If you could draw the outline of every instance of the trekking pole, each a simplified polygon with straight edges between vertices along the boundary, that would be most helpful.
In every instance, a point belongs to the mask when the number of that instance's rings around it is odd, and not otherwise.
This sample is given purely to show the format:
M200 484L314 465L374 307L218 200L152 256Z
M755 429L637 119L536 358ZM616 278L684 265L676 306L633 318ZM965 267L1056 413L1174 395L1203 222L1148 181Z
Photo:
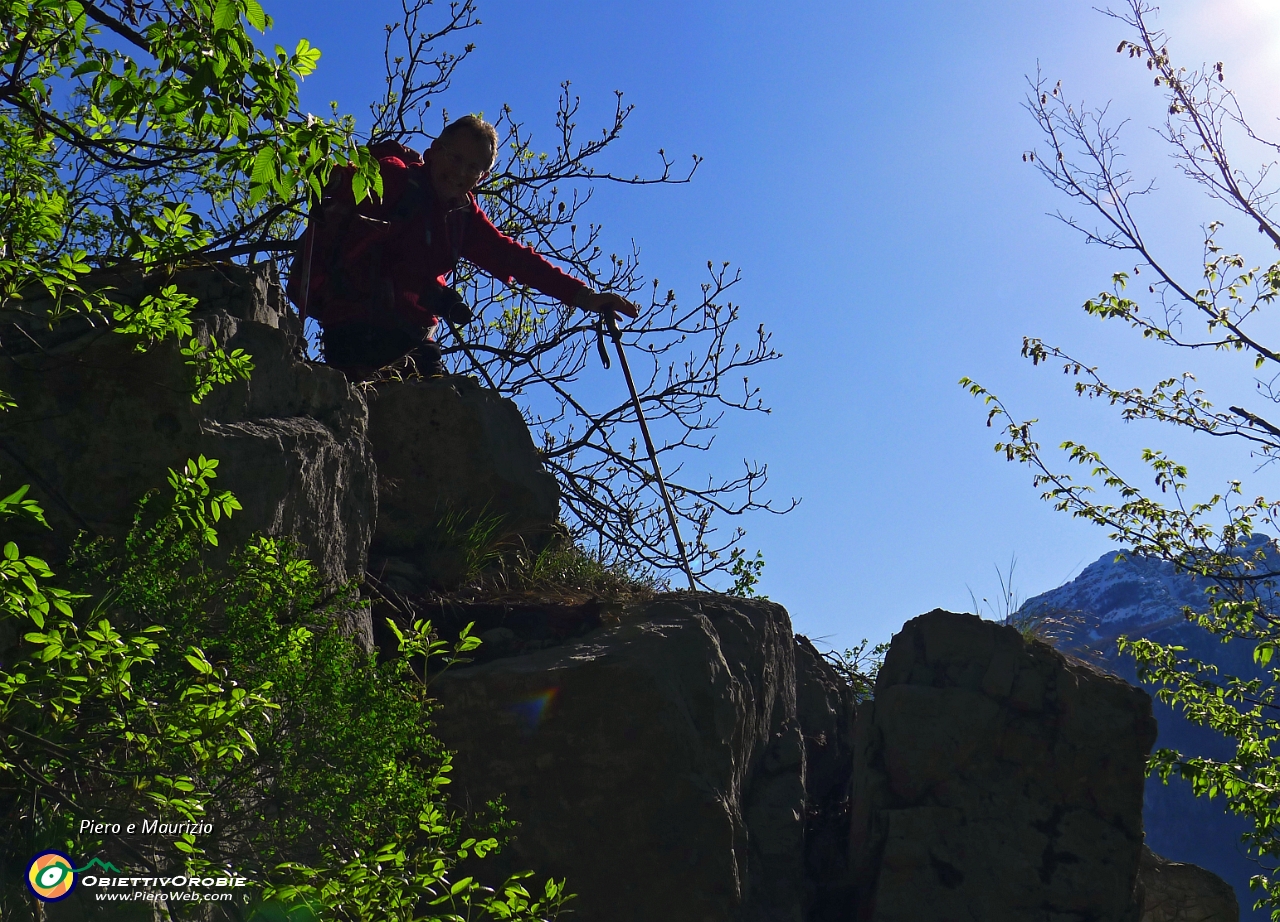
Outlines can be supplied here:
M456 341L473 365L481 374L492 390L497 391L497 387L485 368L477 359L468 346L457 327L448 317L440 317L445 321Z
M612 309L605 309L602 313L615 347L634 406L641 431L644 439L679 552L682 565L689 582L690 591L697 591L697 587L691 568L684 543L681 536L675 511L662 474L656 450L648 428L647 423L623 347L620 330L617 324L615 313ZM602 358L608 359L601 341L600 350ZM604 361L606 369L609 364Z
M304 233L305 243L301 256L302 260L300 290L299 316L304 324L307 317L307 309L309 301L309 293L314 240L317 229L309 216L308 225ZM295 249L295 262L298 257ZM291 272L295 268L291 265Z

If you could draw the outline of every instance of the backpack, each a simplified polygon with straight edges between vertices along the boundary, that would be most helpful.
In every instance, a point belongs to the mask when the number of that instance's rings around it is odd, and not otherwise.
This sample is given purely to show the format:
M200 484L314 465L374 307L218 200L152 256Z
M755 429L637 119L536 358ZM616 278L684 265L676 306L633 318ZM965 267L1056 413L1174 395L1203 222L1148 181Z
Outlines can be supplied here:
M396 283L397 266L386 255L391 241L404 233L405 224L430 205L432 194L429 181L416 170L394 170L395 178L388 182L389 172L384 170L384 194L380 201L371 196L356 205L350 182L355 168L346 166L334 170L321 202L312 209L295 257L296 271L291 273L286 291L304 320L308 316L323 324L333 315L385 325L395 323L394 307L399 288ZM407 166L422 166L422 156L395 141L385 141L368 148L377 160L395 156Z

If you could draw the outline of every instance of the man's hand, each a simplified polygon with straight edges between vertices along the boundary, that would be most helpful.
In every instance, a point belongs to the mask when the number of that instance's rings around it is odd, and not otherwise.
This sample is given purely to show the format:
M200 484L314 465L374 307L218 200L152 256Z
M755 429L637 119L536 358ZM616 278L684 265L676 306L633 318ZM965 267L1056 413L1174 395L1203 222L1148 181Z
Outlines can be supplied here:
M587 311L602 313L612 311L633 318L637 317L640 309L637 305L615 293L609 292L595 292L588 288L584 288L574 300L574 306Z

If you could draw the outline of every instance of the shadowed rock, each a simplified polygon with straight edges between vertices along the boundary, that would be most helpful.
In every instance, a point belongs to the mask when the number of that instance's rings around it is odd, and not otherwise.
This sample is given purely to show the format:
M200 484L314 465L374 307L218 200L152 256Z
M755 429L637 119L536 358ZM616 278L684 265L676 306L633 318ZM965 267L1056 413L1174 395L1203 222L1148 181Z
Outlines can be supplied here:
M1168 861L1143 846L1140 873L1140 890L1143 908L1140 922L1239 922L1239 906L1233 889L1219 876L1195 865Z
M240 347L252 356L255 367L251 381L219 386L198 406L190 397L191 370L173 341L139 354L135 339L76 317L36 337L39 347L12 327L2 338L7 355L0 357L0 388L17 400L17 408L0 415L0 484L10 490L29 482L32 496L43 506L54 532L29 529L19 536L24 549L59 559L78 530L116 538L128 530L136 503L148 489L161 488L160 501L168 502L167 472L202 454L219 461L214 490L231 490L245 508L218 525L221 548L231 548L255 532L295 537L328 579L337 582L362 573L376 511L373 462L365 436L367 414L363 400L339 372L303 360L299 351L300 322L282 303L279 287L267 269L225 265L181 273L172 281L201 300L193 319L196 337L207 343L211 334L228 352ZM122 300L136 301L161 283L129 277L112 280Z
M436 714L440 739L457 751L454 792L476 805L505 791L511 817L522 823L514 844L496 859L493 875L535 866L541 873L568 877L577 918L623 921L801 920L806 888L804 864L806 751L796 710L795 643L785 611L773 603L681 592L639 606L621 619L560 646L446 673L435 686L443 706ZM833 736L841 717L830 714Z
M809 922L836 922L847 918L854 899L847 871L856 710L852 688L837 675L807 638L797 634L795 652L796 706L805 744L806 832L804 846L806 873L805 919Z
M773 602L677 592L644 602L501 600L439 603L439 621L474 622L486 641L478 662L435 681L437 735L457 753L453 791L463 807L503 795L519 828L512 846L484 865L486 881L525 868L567 879L577 919L617 922L1210 922L1235 922L1236 905L1214 875L1142 852L1143 763L1156 731L1147 694L1000 625L938 610L910 621L895 638L876 685L875 701L855 707L851 690ZM0 388L15 396L19 409L0 415L0 476L8 490L27 482L57 530L18 535L24 550L57 558L76 529L118 537L129 527L137 498L198 453L221 460L214 488L235 491L245 509L218 527L225 550L254 532L294 536L331 581L359 574L371 552L374 573L391 589L409 591L454 579L490 547L543 541L555 523L559 497L515 405L459 377L352 389L340 373L303 360L298 324L266 272L226 266L178 276L178 285L201 298L196 335L254 355L253 380L219 388L200 406L189 400L190 373L175 345L138 354L130 339L80 320L13 340L1 330ZM345 619L368 642L369 609L355 604ZM123 279L119 289L135 300L148 290L142 279ZM496 523L490 534L459 535L488 517Z
M406 588L446 584L465 578L468 568L488 549L521 545L537 547L548 538L559 514L559 489L554 477L544 470L527 427L514 403L465 376L383 383L369 393L369 435L378 472L379 517L373 539L371 570L377 575L402 579ZM490 533L477 536L467 535L478 525Z
M94 278L124 303L136 303L169 282L199 301L192 318L195 338L251 354L255 366L250 381L217 386L199 406L190 400L192 372L173 341L138 353L136 337L119 335L100 318L71 315L50 329L42 328L40 302L1 318L0 389L13 396L19 407L0 415L0 490L28 483L55 531L30 528L18 533L24 550L59 560L78 531L117 538L127 530L142 494L158 487L167 503L166 475L201 454L219 461L213 489L233 491L244 510L218 524L222 548L234 547L254 532L293 536L332 583L363 574L372 540L377 546L376 574L407 575L407 583L422 587L466 573L468 552L483 554L497 546L540 545L558 518L559 490L543 467L516 405L462 376L353 388L342 373L304 358L301 323L286 303L271 268L225 264L188 270L163 280L130 273ZM492 533L468 547L468 530L484 518L493 522Z
M878 922L922 922L978 919L984 922L1138 922L1139 907L1135 893L1142 842L1142 799L1145 759L1156 733L1149 697L1141 690L1065 657L1040 641L1026 641L1015 629L939 610L910 620L894 638L876 684L874 702L860 707L854 778L852 854L859 894L857 919Z

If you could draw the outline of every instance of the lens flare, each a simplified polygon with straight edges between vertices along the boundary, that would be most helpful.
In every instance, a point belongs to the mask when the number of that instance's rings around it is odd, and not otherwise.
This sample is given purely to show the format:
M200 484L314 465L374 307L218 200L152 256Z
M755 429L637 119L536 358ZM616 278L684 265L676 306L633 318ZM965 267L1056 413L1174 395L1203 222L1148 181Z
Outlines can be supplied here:
M533 733L545 718L558 693L559 689L554 687L540 692L509 706L509 710L519 718L527 733Z

